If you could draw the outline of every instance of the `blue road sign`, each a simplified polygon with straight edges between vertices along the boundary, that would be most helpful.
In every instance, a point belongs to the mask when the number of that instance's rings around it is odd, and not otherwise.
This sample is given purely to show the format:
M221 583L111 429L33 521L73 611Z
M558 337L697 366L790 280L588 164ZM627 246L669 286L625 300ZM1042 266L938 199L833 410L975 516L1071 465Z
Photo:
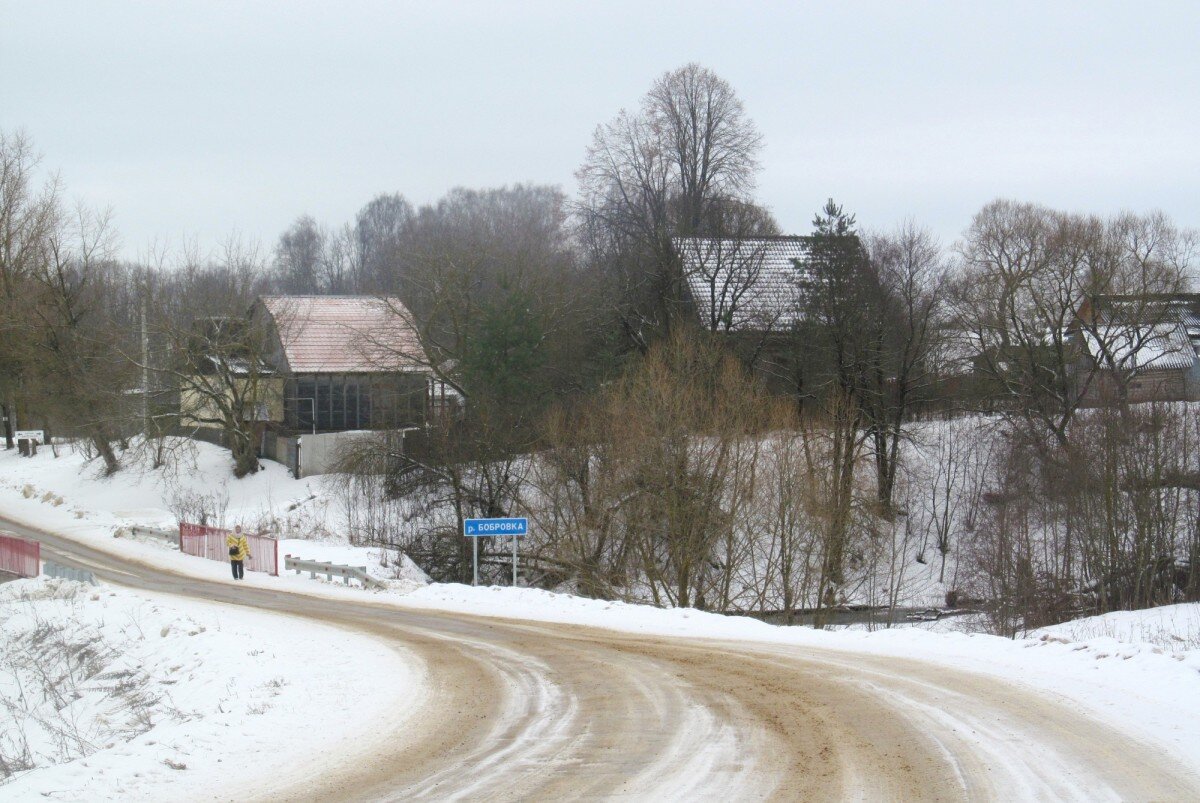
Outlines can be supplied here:
M528 534L528 518L496 518L468 519L464 520L464 536L469 537L496 536L519 536Z

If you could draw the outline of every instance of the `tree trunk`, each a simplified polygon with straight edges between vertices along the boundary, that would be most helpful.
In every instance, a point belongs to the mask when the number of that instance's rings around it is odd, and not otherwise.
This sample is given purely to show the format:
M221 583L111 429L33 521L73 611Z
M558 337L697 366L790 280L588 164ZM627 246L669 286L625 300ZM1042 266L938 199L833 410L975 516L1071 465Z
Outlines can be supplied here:
M0 406L0 408L3 412L4 420L5 442L6 442L5 449L10 450L15 447L14 432L15 405L11 400Z
M232 428L227 431L230 449L235 461L234 474L236 478L241 478L258 471L260 467L253 438L247 433L237 428Z
M98 453L105 463L105 476L110 476L120 469L120 465L111 442L104 433L98 433L91 435L91 440Z

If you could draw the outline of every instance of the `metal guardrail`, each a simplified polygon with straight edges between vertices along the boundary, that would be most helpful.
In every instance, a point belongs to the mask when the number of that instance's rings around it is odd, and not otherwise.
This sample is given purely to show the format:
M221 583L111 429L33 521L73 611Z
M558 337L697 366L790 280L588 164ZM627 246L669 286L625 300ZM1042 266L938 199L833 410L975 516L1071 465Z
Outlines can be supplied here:
M374 578L370 577L365 566L358 567L306 560L289 555L285 555L285 570L294 571L298 574L304 571L310 572L310 578L315 579L318 574L324 574L331 582L335 576L342 578L348 586L351 579L357 579L365 587L384 587L384 584Z
M97 584L94 576L91 571L64 566L51 561L43 561L43 574L48 577L68 580L95 585Z
M176 548L179 546L179 534L177 529L165 530L136 525L132 525L123 529L129 536L154 538Z

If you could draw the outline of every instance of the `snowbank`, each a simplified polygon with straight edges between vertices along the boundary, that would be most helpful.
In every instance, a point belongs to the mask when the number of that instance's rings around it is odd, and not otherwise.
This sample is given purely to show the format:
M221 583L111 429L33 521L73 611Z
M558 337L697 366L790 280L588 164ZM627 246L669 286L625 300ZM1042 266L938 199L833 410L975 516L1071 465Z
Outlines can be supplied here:
M1200 650L1200 603L1167 606L1139 611L1120 611L1073 621L1040 629L1030 634L1030 638L1089 643L1095 645L1120 645L1120 649L1132 645L1141 648L1157 649L1163 652L1184 654Z
M0 696L5 710L0 719L0 754L27 768L0 782L0 797L7 799L155 800L181 797L238 799L264 793L321 768L319 759L297 763L297 756L318 757L379 727L385 713L392 723L423 683L421 666L366 637L353 635L304 620L177 598L43 579L0 584ZM331 699L358 716L321 717L320 729L310 725Z

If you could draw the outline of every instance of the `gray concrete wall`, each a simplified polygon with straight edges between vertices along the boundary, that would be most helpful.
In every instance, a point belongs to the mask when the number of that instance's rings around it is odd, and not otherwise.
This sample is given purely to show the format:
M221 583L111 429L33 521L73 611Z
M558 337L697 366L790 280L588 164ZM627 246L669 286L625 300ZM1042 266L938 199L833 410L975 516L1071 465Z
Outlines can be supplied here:
M335 432L334 433L308 434L300 436L300 478L331 472L340 456L341 451L356 440L371 437L372 433L363 431Z

